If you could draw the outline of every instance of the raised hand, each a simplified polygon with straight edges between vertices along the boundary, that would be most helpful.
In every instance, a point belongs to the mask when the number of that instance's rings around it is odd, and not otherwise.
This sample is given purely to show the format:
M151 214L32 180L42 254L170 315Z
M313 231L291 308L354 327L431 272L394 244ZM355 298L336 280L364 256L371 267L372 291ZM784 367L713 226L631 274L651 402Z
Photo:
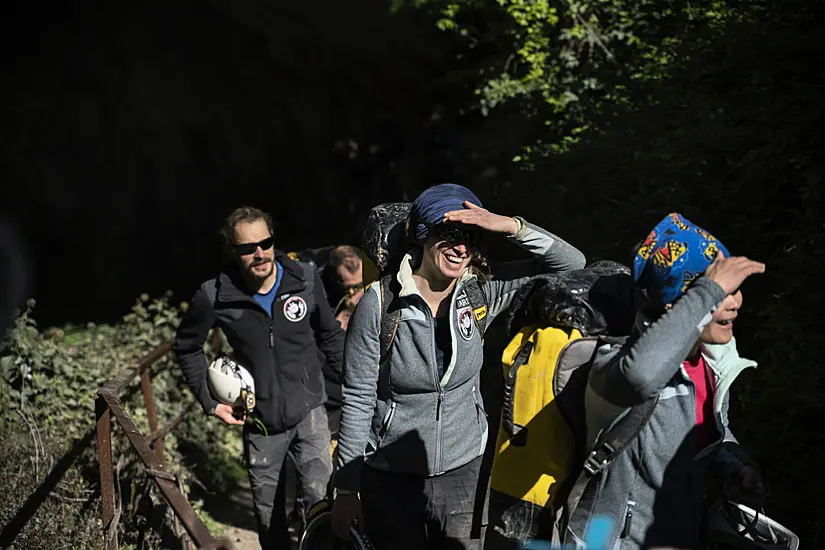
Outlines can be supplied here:
M518 223L514 218L495 214L468 201L464 201L465 209L448 212L444 215L444 222L459 223L480 228L491 232L502 233L509 235L515 235L519 228Z
M719 251L712 264L705 270L705 276L709 278L721 286L726 293L731 294L736 292L746 278L752 275L764 273L766 268L765 264L751 260L745 257L735 257L725 258L723 254Z

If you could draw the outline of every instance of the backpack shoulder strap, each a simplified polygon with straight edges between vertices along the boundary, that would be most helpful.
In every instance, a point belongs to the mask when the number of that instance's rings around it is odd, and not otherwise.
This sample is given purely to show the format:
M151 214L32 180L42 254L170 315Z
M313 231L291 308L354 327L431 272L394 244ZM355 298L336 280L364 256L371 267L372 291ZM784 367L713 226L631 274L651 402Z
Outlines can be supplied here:
M589 483L594 477L606 469L610 464L636 437L648 422L658 402L658 396L649 400L630 409L628 413L611 428L601 436L585 460L581 473L569 493L567 506L568 510L568 516L575 510Z
M532 341L527 340L517 353L504 380L504 393L502 409L501 427L509 437L511 446L522 447L526 445L526 427L515 423L514 418L516 381L519 369L529 361L534 345Z
M631 408L624 416L600 436L585 459L581 471L570 489L564 509L563 521L567 522L576 509L591 481L605 470L626 448L638 435L647 424L651 417L659 400L659 395ZM622 338L601 338L597 348L602 344L616 344L626 340Z
M217 300L219 276L208 280L200 286L214 312ZM220 334L221 330L219 321L218 320L211 330L211 335L208 336L208 340L211 344L212 351L218 355L225 355L226 352L222 350L222 342Z
M315 287L316 269L314 265L310 263L298 260L300 261L295 262L300 265L302 269L303 275L306 281L306 285L305 287L309 294L314 294Z
M384 364L388 360L397 331L400 320L400 310L389 311L391 305L395 298L396 294L393 274L386 274L380 280L380 290L379 294L380 298L381 315L380 334L380 364Z
M482 288L478 278L472 278L465 284L464 289L471 306L473 310L477 326L482 336L486 330L488 306L486 296Z

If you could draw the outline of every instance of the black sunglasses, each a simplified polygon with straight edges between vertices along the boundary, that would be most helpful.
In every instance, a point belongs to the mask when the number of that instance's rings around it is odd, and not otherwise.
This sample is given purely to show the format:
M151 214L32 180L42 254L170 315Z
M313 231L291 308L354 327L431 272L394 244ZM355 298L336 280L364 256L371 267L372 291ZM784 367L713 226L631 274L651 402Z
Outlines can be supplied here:
M480 235L478 231L464 229L457 226L444 223L433 225L427 225L430 230L434 232L440 237L450 244L464 244L468 246L477 246L480 240Z
M263 250L267 250L273 247L274 243L274 237L271 236L261 241L252 243L245 243L237 244L233 246L234 251L240 255L246 255L253 254L259 246Z

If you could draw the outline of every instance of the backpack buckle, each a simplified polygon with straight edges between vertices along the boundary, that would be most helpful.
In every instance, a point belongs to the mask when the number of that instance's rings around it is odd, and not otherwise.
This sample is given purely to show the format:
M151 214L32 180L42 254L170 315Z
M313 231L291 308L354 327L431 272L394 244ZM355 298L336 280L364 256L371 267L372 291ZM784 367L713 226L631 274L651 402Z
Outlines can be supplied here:
M614 452L613 447L606 443L603 443L591 452L585 461L584 466L584 470L588 472L591 476L601 472L608 464L610 455Z

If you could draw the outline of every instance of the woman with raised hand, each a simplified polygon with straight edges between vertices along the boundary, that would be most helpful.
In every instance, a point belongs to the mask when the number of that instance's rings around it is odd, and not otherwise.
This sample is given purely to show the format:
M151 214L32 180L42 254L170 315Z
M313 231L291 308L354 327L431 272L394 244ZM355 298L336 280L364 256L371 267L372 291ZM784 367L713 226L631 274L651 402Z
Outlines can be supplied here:
M343 409L339 435L333 526L339 536L347 539L353 520L363 527L378 550L478 549L479 541L470 537L479 471L487 439L487 421L479 389L483 330L509 305L516 290L536 273L580 269L586 263L582 253L553 234L518 217L501 216L488 211L467 187L444 183L425 190L413 201L407 227L410 249L391 278L391 292L385 292L388 279L370 286L350 319L345 350ZM540 260L504 264L489 276L477 244L485 232L501 233ZM387 314L396 319L389 335L382 333ZM390 342L383 354L382 343Z

